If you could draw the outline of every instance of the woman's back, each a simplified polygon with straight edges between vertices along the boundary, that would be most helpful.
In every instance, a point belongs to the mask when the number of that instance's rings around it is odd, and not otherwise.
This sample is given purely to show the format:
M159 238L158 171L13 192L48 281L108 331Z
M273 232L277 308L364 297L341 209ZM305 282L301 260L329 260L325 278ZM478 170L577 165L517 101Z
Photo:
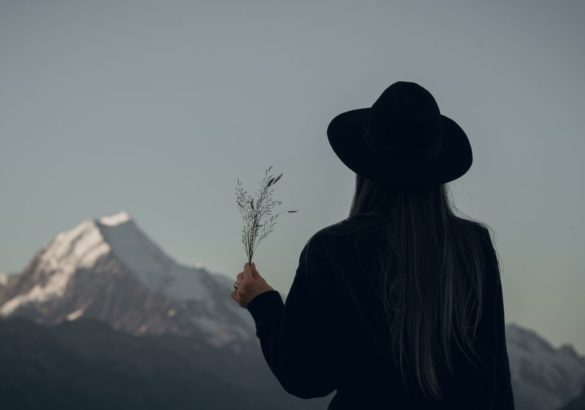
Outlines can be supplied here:
M480 363L472 363L453 341L451 348L454 367L454 375L439 366L439 380L444 396L443 400L427 399L417 387L413 372L409 372L408 386L404 387L399 369L392 359L392 346L389 327L385 314L376 264L378 254L382 252L385 236L380 215L364 213L356 215L320 231L322 245L325 255L322 262L328 264L333 275L330 279L331 293L337 296L331 302L337 315L333 318L334 328L340 332L331 340L337 340L336 353L343 358L344 364L340 369L338 392L329 409L351 408L369 403L365 408L486 409L514 409L505 337L502 292L497 261L488 231L478 223L459 219L459 223L471 224L481 238L484 253L487 257L484 272L483 312L474 341L474 350L480 358ZM438 340L441 336L438 330L434 340ZM392 276L392 265L387 272Z

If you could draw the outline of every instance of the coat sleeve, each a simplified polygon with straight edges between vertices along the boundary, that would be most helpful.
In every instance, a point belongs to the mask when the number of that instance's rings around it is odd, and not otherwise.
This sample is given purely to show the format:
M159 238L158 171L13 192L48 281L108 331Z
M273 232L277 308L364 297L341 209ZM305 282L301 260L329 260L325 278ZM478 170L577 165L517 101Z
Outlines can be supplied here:
M488 230L482 227L483 242L487 253L487 295L489 299L486 305L486 317L489 324L487 341L488 349L488 354L486 358L487 370L487 396L494 404L489 408L501 410L514 410L515 408L509 361L506 343L504 303L499 265L497 256Z
M295 276L285 304L279 292L275 290L262 293L246 305L255 322L256 334L260 341L262 352L271 370L285 390L292 395L302 398L324 397L336 388L336 375L334 351L335 343L333 339L331 299L324 283L326 268L323 257L313 235L301 252Z

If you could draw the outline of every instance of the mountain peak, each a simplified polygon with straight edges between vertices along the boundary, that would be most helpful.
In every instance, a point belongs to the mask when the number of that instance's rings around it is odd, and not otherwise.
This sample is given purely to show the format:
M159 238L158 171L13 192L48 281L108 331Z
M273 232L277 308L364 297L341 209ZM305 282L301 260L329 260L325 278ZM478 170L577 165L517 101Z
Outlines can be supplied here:
M193 299L202 300L207 299L204 284L200 282L206 274L203 265L199 264L194 268L187 267L178 263L157 244L151 240L126 210L114 214L85 220L70 230L60 233L41 254L41 261L48 264L51 271L61 272L65 270L64 277L59 283L65 284L77 268L92 269L101 257L113 257L126 268L147 287L160 293L169 295L176 299ZM59 285L60 291L64 287Z
M562 353L568 355L569 357L576 358L580 358L580 354L577 351L574 346L568 343L564 343L560 345L558 350Z
M131 218L127 211L122 211L115 214L108 216L104 216L100 218L99 218L98 222L103 225L112 226L116 226L127 222L131 220Z
M38 252L24 269L12 279L0 273L0 317L15 315L26 315L44 323L59 323L63 321L75 321L81 317L98 318L135 334L170 332L205 336L210 343L217 347L239 337L246 338L253 334L253 324L244 311L235 307L228 296L233 284L227 276L210 274L199 261L196 267L190 267L177 262L146 234L125 210L108 216L88 218L72 228L58 234Z

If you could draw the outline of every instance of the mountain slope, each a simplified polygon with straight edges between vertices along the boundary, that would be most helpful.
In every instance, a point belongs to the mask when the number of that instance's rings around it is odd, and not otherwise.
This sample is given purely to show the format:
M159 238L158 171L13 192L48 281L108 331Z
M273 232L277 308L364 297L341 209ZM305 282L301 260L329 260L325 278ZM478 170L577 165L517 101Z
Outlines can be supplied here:
M585 385L584 385L580 394L580 395L575 398L568 403L561 407L556 410L584 410L585 408Z
M547 340L533 331L512 323L506 326L506 336L514 393L517 405L517 410L553 410L579 395L585 382L585 357L579 355L571 345L564 345L558 348L553 347Z
M211 273L203 268L187 267L176 262L157 245L149 239L125 211L111 216L84 221L72 229L57 235L41 249L19 274L0 276L0 317L25 316L39 323L54 324L83 317L93 318L110 323L114 328L134 334L160 334L197 335L216 347L255 338L253 323L249 314L234 303L230 297L231 281L225 276Z
M18 317L0 320L0 408L4 410L90 410L95 409L124 410L131 409L154 410L162 409L225 410L237 408L266 410L325 409L327 398L307 401L291 396L282 389L261 356L259 346L249 343L238 353L228 348L212 347L193 337L168 334L160 336L135 336L114 330L106 323L85 318L52 326L36 324L28 319Z

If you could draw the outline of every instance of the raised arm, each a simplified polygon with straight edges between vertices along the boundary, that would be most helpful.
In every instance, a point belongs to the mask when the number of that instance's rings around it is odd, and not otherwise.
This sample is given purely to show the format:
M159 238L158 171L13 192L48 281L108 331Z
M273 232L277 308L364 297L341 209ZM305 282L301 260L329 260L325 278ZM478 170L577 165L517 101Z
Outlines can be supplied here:
M285 304L278 291L270 291L259 295L250 302L247 307L255 320L256 330L264 356L273 373L286 391L300 398L324 397L336 388L336 368L338 359L334 354L336 343L333 337L331 299L328 290L324 285L325 268L324 259L314 235L307 243L300 254L298 268Z

